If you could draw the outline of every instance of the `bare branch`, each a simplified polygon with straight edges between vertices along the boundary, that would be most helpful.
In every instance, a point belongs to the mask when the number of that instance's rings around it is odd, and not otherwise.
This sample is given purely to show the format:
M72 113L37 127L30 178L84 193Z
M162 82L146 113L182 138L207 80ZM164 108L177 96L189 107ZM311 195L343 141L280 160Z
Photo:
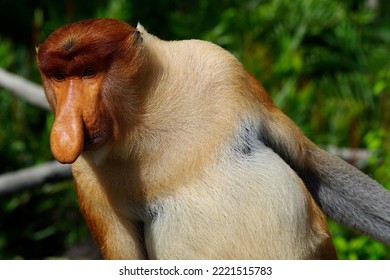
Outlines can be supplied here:
M52 161L36 166L27 168L12 172L7 173L0 175L0 195L2 195L18 191L24 190L41 186L46 183L51 183L61 181L72 178L71 168L70 165L62 165L56 161Z
M0 68L0 87L1 87L11 92L20 98L34 105L49 111L51 110L49 105L46 100L43 89L41 86L21 77L14 74L8 72Z
M334 146L329 146L325 149L330 153L336 155L353 165L360 169L361 169L367 166L369 158L374 154L372 151L366 149L346 148L342 148Z
M52 161L41 165L20 170L7 173L0 175L0 195L15 192L40 186L46 183L55 182L66 180L72 177L70 165L62 165L56 161ZM339 156L358 167L363 167L367 164L368 158L372 155L371 151L360 149L338 148L333 146L331 146L326 149L330 152Z

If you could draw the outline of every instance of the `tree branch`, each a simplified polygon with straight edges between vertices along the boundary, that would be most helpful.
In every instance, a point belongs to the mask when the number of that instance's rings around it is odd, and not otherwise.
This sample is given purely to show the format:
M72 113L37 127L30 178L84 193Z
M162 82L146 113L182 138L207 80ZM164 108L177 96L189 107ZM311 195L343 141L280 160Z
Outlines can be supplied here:
M49 105L46 100L44 93L44 91L42 87L24 78L18 76L14 74L8 72L0 68L0 87L4 88L14 94L18 97L36 106L49 111L51 110Z
M353 165L358 168L361 169L367 166L369 158L374 154L372 151L366 149L348 148L342 148L334 146L329 146L325 149L330 153L336 155Z
M69 179L72 177L71 169L70 165L65 165L61 164L56 161L52 161L40 165L23 169L16 171L11 172L0 175L0 195L2 195L18 191L34 188L42 185L46 183L52 183Z
M72 175L70 165L65 165L61 164L56 161L51 161L38 166L31 167L7 173L0 175L0 195L2 195L41 186L46 183L52 183L61 181L71 179ZM373 154L370 151L358 149L340 148L331 146L326 150L341 157L345 160L359 167L366 166L368 158Z

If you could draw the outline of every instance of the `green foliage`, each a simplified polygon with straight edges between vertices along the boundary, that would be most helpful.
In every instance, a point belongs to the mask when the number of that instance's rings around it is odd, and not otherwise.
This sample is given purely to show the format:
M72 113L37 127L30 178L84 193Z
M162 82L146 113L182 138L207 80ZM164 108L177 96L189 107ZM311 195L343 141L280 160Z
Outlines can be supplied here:
M39 82L39 75L35 62L34 47L44 40L54 29L66 23L92 17L112 17L125 20L134 25L139 21L152 33L166 39L199 38L215 42L235 54L252 73L261 81L272 96L276 104L299 125L316 144L367 149L374 152L364 170L390 190L390 95L390 21L388 17L390 6L386 0L378 0L378 7L368 6L366 0L303 0L299 1L281 0L199 0L195 1L161 0L128 1L124 0L97 0L87 5L82 1L40 1L36 4L23 0L16 0L3 7L0 2L0 19L6 19L7 23L0 24L0 66ZM66 247L86 237L86 228L78 212L75 195L69 183L44 186L40 189L0 198L0 258L44 258L60 255ZM0 89L0 173L43 162L51 158L48 142L52 116L28 105ZM390 259L390 250L383 245L330 221L330 227L339 256L343 259ZM14 33L8 28L15 25Z
M0 217L0 259L43 259L52 256L61 256L67 248L82 239L84 239L88 236L88 232L84 222L79 213L75 193L70 182L48 185L36 190L26 191L20 194L6 196L1 198Z

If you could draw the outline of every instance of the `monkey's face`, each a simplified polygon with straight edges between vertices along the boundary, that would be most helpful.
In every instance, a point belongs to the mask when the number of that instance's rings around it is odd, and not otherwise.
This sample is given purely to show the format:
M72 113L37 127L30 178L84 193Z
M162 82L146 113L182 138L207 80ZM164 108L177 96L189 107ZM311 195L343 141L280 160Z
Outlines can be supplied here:
M50 142L52 153L57 160L62 163L73 163L84 150L91 149L96 149L105 144L112 134L113 122L110 116L109 110L102 99L102 91L103 75L95 68L88 67L83 70L82 74L75 76L68 76L62 72L58 71L53 74L53 76L44 76L44 83L47 97L55 115L55 121L51 131Z
M121 77L109 78L107 74L120 53L123 58L125 51L123 46L128 46L129 38L135 29L124 23L118 23L118 21L107 19L103 21L86 21L65 26L53 32L37 50L37 58L47 99L55 115L55 121L52 128L50 140L51 149L54 156L60 163L73 163L84 150L98 149L108 142L116 130L115 114L108 104L107 98L114 93L108 91L107 83L112 85L112 81Z

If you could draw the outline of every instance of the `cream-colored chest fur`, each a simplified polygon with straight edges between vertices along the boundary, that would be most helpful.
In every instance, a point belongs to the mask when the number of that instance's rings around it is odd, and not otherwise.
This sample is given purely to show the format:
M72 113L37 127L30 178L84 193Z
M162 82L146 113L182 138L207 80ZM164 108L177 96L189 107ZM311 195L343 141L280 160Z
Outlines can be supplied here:
M277 155L267 148L263 147L250 156L234 162L227 156L204 171L201 177L186 186L182 186L174 193L151 202L151 206L157 205L159 210L153 220L146 224L146 244L150 258L185 259L189 258L210 259L216 258L229 259L277 259L284 258L293 259L312 258L315 254L315 246L319 244L321 237L317 236L310 222L308 198L300 179Z

